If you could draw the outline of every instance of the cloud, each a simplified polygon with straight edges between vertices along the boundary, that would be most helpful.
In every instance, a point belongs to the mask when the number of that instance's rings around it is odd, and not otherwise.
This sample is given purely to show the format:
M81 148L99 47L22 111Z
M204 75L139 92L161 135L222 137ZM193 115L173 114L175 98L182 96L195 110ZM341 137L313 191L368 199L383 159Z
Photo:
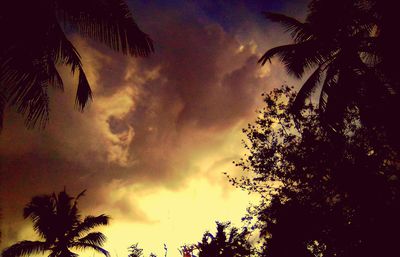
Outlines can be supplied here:
M84 60L84 68L93 89L94 100L83 114L74 110L74 99L76 80L66 68L60 68L65 82L65 93L51 91L51 120L45 131L27 131L23 126L21 118L11 112L7 113L5 127L0 137L0 156L1 192L4 221L2 225L6 243L23 238L24 234L19 233L26 224L21 222L21 210L33 195L58 191L65 186L70 193L75 195L87 187L88 192L81 205L82 210L91 214L107 213L120 221L151 224L155 222L146 206L140 199L151 195L164 201L163 197L154 194L169 194L189 200L185 195L200 179L209 192L222 190L221 197L215 198L212 204L217 205L230 197L232 188L228 187L223 174L240 151L240 128L254 119L256 107L260 104L260 94L280 84L284 74L276 63L263 69L256 65L263 37L256 25L247 24L248 34L228 32L219 24L170 9L152 9L152 15L144 19L146 30L151 32L156 44L156 54L148 59L134 59L114 53L102 46L74 35L72 38ZM196 13L196 6L190 5L191 11ZM206 204L206 198L202 197L202 204ZM189 217L184 223L189 226Z

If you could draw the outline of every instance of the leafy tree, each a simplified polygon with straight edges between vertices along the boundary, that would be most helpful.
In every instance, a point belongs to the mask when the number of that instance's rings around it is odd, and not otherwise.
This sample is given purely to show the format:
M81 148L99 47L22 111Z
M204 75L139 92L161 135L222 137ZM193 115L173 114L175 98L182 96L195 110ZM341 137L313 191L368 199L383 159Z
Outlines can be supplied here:
M142 257L143 255L143 249L142 249L138 247L138 243L132 245L128 248L129 252L129 253L128 257Z
M249 232L245 228L241 231L235 227L231 227L229 222L224 223L220 222L216 222L217 226L217 231L215 236L208 232L204 233L202 241L193 247L192 246L192 250L197 249L199 257L215 257L219 256L224 257L233 257L250 256L253 252L251 244L248 241Z
M395 140L394 145L400 145L400 138L397 132L400 128L392 119L386 110L394 110L399 108L400 85L398 77L393 70L393 56L399 56L398 43L396 47L394 43L399 41L393 22L396 16L395 11L387 11L394 7L390 1L362 0L349 1L345 0L312 0L309 5L309 10L305 23L282 14L266 12L265 16L270 20L282 24L295 41L291 44L275 47L269 50L260 58L259 63L264 64L274 56L278 56L287 68L288 73L300 79L311 71L311 74L302 86L291 109L292 113L299 115L300 111L303 107L306 99L310 97L315 90L319 87L319 108L324 122L334 129L343 125L344 116L348 109L355 105L358 107L362 123L386 131L391 140Z
M23 213L25 219L29 217L32 221L35 232L42 238L42 241L29 241L27 240L21 241L5 249L2 253L2 257L17 257L28 256L34 254L43 254L49 251L49 257L78 257L76 253L70 251L70 248L81 250L88 249L92 249L103 254L108 257L110 253L101 247L106 239L102 233L98 232L88 232L94 228L103 225L107 225L109 221L109 217L103 214L98 216L86 216L82 221L77 205L79 198L83 196L85 191L74 197L69 196L65 190L57 194L36 196L25 206Z
M130 253L129 253L128 257L143 257L143 249L138 247L138 243L131 245L128 249ZM167 257L168 248L167 248L166 244L164 244L164 248L165 252L164 257ZM157 257L157 255L153 253L150 253L149 256L152 257Z
M148 35L141 31L135 22L129 9L124 0L47 0L45 1L1 1L0 6L0 31L4 36L0 43L0 128L2 124L4 108L8 105L15 106L18 112L26 115L26 125L31 128L38 122L42 127L46 124L49 114L49 101L47 91L50 86L63 90L63 81L57 69L58 64L70 67L72 73L78 73L78 81L76 97L76 105L82 111L91 97L92 93L83 68L80 55L66 35L71 32L77 32L82 36L96 40L117 51L134 56L148 56L153 50L153 44Z
M398 237L392 237L400 228L399 216L400 212L399 153L382 140L382 132L366 128L360 121L358 108L354 107L348 110L344 117L344 125L341 130L332 135L321 123L318 109L308 104L302 111L300 118L294 119L289 112L295 101L296 94L286 86L264 95L266 107L261 110L255 123L249 125L244 131L248 139L245 145L249 153L236 164L244 169L245 175L240 178L230 178L234 186L262 195L262 202L250 209L247 219L250 223L253 217L257 218L253 224L255 229L259 229L264 242L262 256L388 256L397 251Z

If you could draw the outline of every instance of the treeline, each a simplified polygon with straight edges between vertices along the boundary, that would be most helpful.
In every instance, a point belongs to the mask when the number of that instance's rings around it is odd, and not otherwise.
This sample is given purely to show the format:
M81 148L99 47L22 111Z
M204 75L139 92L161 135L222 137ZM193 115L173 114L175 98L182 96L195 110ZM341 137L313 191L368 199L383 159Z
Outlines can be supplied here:
M400 142L398 115L400 102L397 69L399 58L399 40L396 22L397 9L392 1L364 0L312 0L309 5L308 14L304 22L281 14L266 12L265 17L272 21L280 23L293 38L294 43L269 49L259 60L262 65L277 56L287 69L288 73L298 78L311 74L297 93L289 86L283 86L263 95L265 107L260 110L257 120L242 131L248 136L244 144L249 153L235 163L243 169L242 176L229 178L233 185L247 191L261 196L261 202L249 208L242 228L230 227L229 223L218 223L216 236L206 232L200 242L182 247L182 256L261 256L265 257L352 256L395 256L400 239L396 235L400 229L400 186L399 178L400 160L399 156ZM44 241L22 241L4 250L2 257L20 257L50 251L50 257L76 257L68 248L86 249L91 248L107 256L108 252L102 248L105 238L100 232L88 232L94 227L107 224L108 216L87 217L81 221L77 212L76 203L81 194L74 198L63 193L36 197L24 208L24 217L32 219L35 229ZM142 257L142 250L136 244L131 247L131 257ZM259 243L253 246L248 241L250 233L257 234Z
M244 177L232 179L232 183L248 191L258 193L263 197L261 203L251 208L246 218L260 232L263 243L259 256L393 256L397 251L399 236L394 236L400 228L400 191L399 176L400 162L399 153L400 141L398 115L400 109L399 80L395 70L399 59L398 38L395 25L396 9L391 1L359 0L350 1L312 0L309 5L309 12L304 22L277 13L264 13L271 21L281 23L293 39L294 43L269 49L260 59L261 65L276 55L283 63L289 74L299 78L311 74L296 94L287 85L264 96L266 107L260 111L259 118L244 131L248 139L245 145L250 153L236 164L244 169Z
M103 214L96 216L87 216L83 218L78 208L78 200L85 194L85 190L75 197L70 196L65 190L58 193L48 194L33 197L31 201L26 205L23 211L23 217L32 221L34 230L40 239L36 241L24 240L16 243L4 249L2 253L2 257L17 257L28 256L38 254L47 254L51 257L76 257L79 255L72 251L76 250L80 251L90 249L108 257L110 257L110 253L103 247L107 237L101 232L93 232L92 230L100 226L108 225L110 219L107 215ZM245 228L241 229L231 226L229 222L217 222L217 231L215 235L209 232L205 232L200 242L193 244L183 246L179 250L181 255L185 257L192 257L196 252L200 256L249 256L253 253L254 249L248 240L251 233ZM128 257L144 257L143 251L136 242L128 248L129 252ZM165 257L167 257L167 246L164 245L165 253ZM151 253L149 257L156 257L155 253Z

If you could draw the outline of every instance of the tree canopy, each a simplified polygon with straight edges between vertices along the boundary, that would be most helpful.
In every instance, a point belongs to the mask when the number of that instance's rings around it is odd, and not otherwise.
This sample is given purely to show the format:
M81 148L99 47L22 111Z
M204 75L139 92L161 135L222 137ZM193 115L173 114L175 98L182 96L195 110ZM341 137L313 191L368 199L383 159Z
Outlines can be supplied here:
M308 104L302 111L301 118L295 119L289 112L295 101L296 94L289 88L285 86L265 95L266 107L261 110L255 123L249 125L244 131L248 139L246 144L249 154L236 164L244 169L245 175L241 178L231 178L233 184L246 190L261 194L263 198L261 203L253 207L247 217L247 221L256 216L255 228L260 229L264 242L263 256L313 256L319 254L326 256L384 256L396 250L398 239L392 236L400 227L400 223L397 217L400 215L399 155L390 145L381 140L381 132L368 129L361 124L358 110L355 106L345 114L345 124L340 132L333 135L321 125L318 109Z
M134 244L133 244L128 248L129 252L128 257L142 257L143 255L143 249L141 248L139 248L138 243Z
M370 0L312 0L309 4L308 13L304 22L282 14L267 12L263 13L267 19L281 24L291 36L294 42L290 44L275 47L269 50L258 60L263 65L275 55L283 62L289 74L301 78L310 73L308 78L300 89L290 111L298 116L307 98L311 97L314 91L320 92L318 101L321 117L328 126L336 130L342 125L345 112L354 105L358 106L362 124L385 131L394 145L400 145L400 138L397 132L400 128L398 123L393 122L388 110L395 110L399 108L400 90L400 82L394 68L399 56L397 29L394 26L396 14L393 10L395 2Z
M202 240L196 244L188 245L183 246L181 251L180 251L183 257L190 257L194 256L203 257L244 257L251 256L254 252L254 247L250 244L249 239L250 234L247 228L240 229L236 227L232 226L230 222L216 222L217 231L215 235L207 231L203 235ZM197 255L196 255L192 252L197 252Z
M258 119L245 130L248 140L245 146L250 153L237 163L247 173L241 178L230 178L233 184L246 190L262 194L262 202L252 208L246 218L249 222L256 216L254 228L259 229L264 240L262 255L275 257L280 256L390 256L397 251L398 238L393 236L400 227L398 219L400 212L399 156L400 148L399 126L395 111L399 109L399 80L394 71L393 63L400 54L395 44L399 40L393 23L396 14L390 1L362 0L351 1L311 0L309 6L308 13L304 22L281 14L266 12L265 16L272 21L281 23L293 38L294 43L269 49L259 60L262 65L275 56L279 57L289 73L298 78L311 74L297 93L285 86L264 96L266 107L260 111ZM318 105L312 105L313 92L319 89Z

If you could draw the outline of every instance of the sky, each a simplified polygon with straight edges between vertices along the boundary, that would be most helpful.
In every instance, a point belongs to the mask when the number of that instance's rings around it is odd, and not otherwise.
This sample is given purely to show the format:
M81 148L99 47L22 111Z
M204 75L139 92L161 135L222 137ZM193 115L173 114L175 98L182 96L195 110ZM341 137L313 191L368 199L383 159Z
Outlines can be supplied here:
M103 46L74 34L68 35L82 56L84 67L93 91L94 99L82 114L74 108L74 96L77 79L64 67L59 67L65 86L64 92L50 90L51 108L50 121L45 130L27 130L23 124L23 118L11 109L6 112L3 131L0 135L0 202L2 209L1 229L3 234L0 250L19 240L35 240L34 233L29 220L23 220L22 208L35 195L59 192L65 187L69 194L76 195L86 188L86 194L78 203L83 215L98 215L104 213L112 217L110 225L101 229L108 238L105 248L114 256L126 256L128 246L137 242L147 255L151 252L164 256L163 243L168 247L168 256L179 256L178 247L184 244L198 242L206 230L215 231L215 221L231 221L238 226L250 201L257 201L256 197L239 190L230 185L224 172L239 177L242 172L231 163L246 154L241 141L244 137L242 129L255 119L257 108L263 107L261 94L285 83L296 86L299 82L287 76L281 64L276 61L262 67L257 64L258 58L269 48L289 42L282 28L265 20L260 11L275 11L302 18L306 9L306 1L150 1L129 1L137 24L155 41L155 53L148 58L137 59L115 53ZM93 256L93 252L86 252L81 256Z

